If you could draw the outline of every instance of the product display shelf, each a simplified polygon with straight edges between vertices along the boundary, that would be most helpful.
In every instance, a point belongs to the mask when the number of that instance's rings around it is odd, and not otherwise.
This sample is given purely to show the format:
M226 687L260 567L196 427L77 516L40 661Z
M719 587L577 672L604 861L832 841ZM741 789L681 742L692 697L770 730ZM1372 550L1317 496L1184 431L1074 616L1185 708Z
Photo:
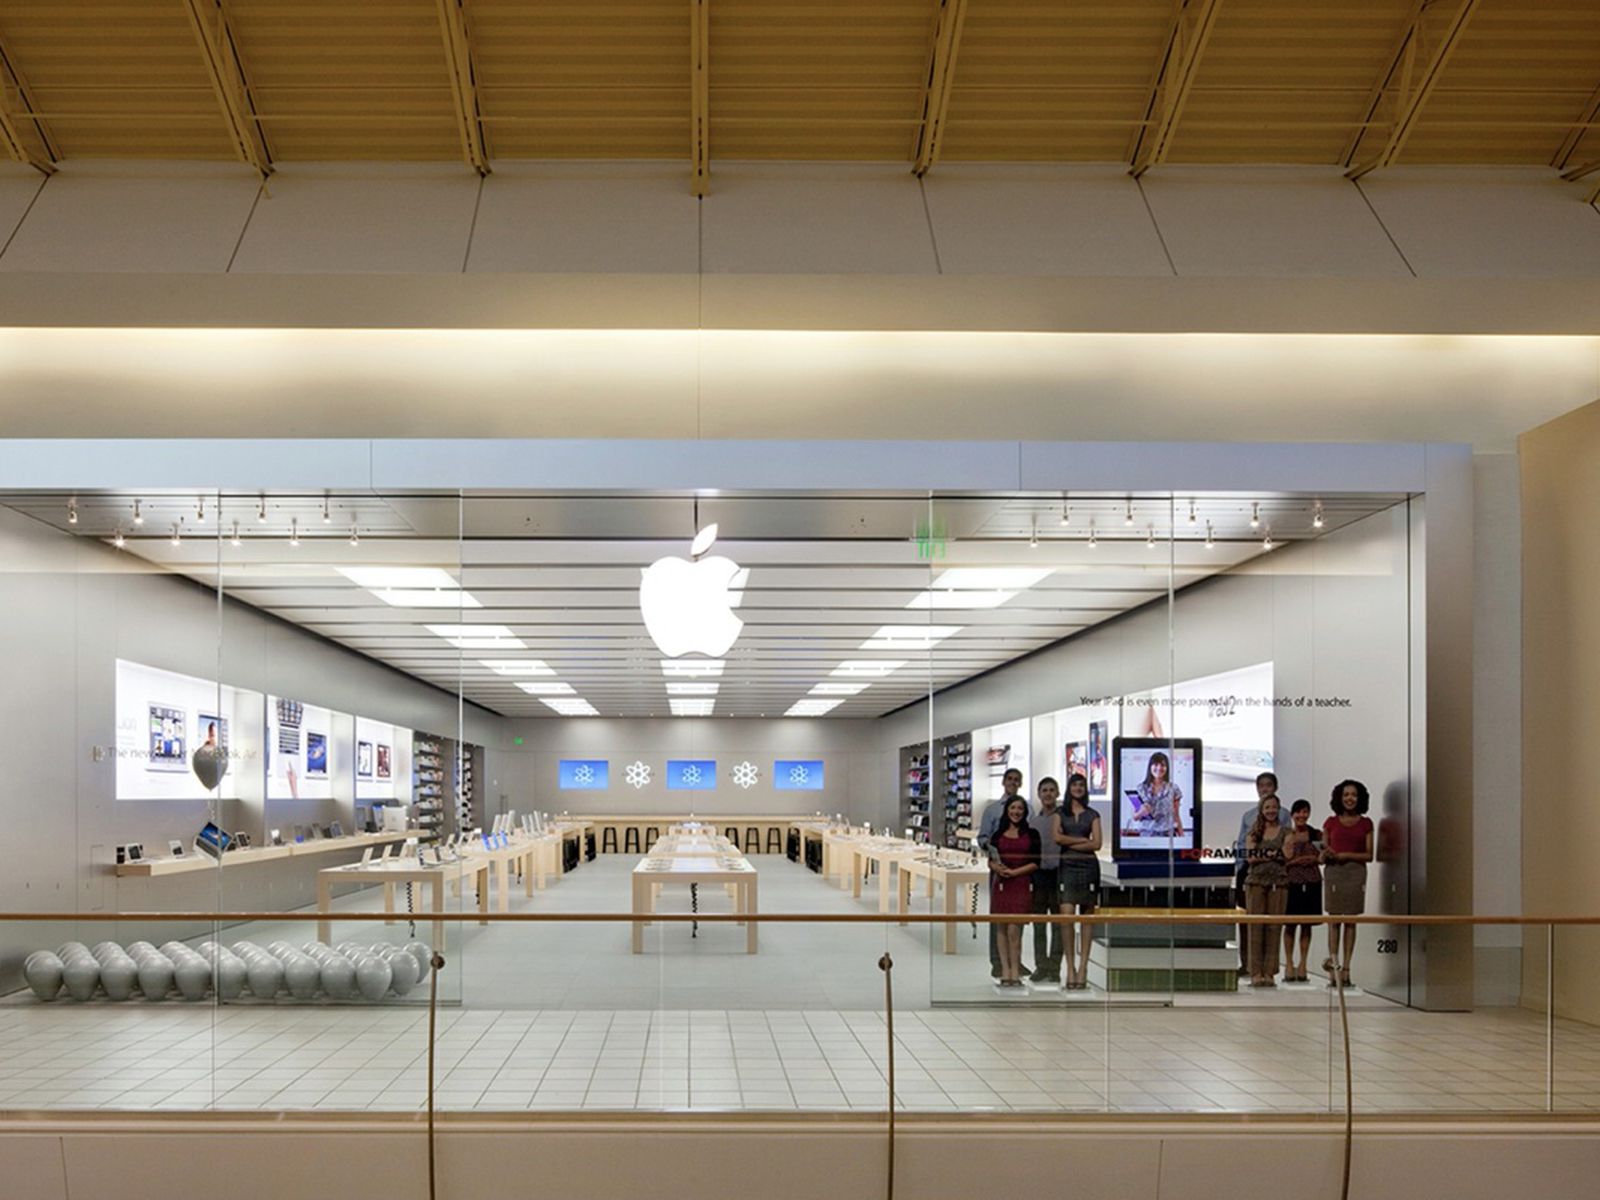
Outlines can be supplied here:
M956 829L972 824L972 739L970 734L960 734L943 740L941 758L944 768L943 809L940 815L939 840L944 847L955 848L958 844Z
M318 855L342 851L356 851L369 846L382 846L397 841L402 842L415 835L403 832L358 834L335 838L322 838L279 846L261 846L226 852L220 860L221 865L228 870L284 858ZM197 850L178 857L167 856L116 865L115 872L118 877L150 877L180 874L216 869L220 862Z
M413 803L417 826L427 832L438 834L443 823L444 805L445 762L443 740L434 735L416 734L413 740L412 754L413 772Z
M457 831L468 831L478 824L476 817L476 758L481 752L481 748L467 743L457 743L455 762L455 824Z
M928 743L921 743L902 748L900 756L902 788L901 817L900 828L910 831L909 837L925 844L931 840L933 815L932 800L933 785L932 776L933 768Z

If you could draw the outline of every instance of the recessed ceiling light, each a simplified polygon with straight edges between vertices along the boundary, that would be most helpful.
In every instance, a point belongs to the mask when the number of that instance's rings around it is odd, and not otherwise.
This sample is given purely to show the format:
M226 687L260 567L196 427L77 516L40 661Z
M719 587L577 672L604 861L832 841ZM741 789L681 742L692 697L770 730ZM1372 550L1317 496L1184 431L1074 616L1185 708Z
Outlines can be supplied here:
M835 708L844 701L837 699L830 700L820 699L802 699L793 704L785 713L785 717L811 717L823 715Z
M726 660L712 659L687 659L683 660L661 660L662 675L666 677L693 678L705 678L720 677L723 673Z
M455 577L441 568L431 567L335 566L335 570L356 585L368 589L455 589L461 586Z
M533 682L519 682L517 687L529 695L544 696L569 696L575 694L573 687L567 683L554 680Z
M461 589L369 589L370 593L385 603L397 607L426 608L452 608L475 609L484 607L473 595Z
M990 589L1021 589L1032 587L1054 573L1054 568L1018 567L965 567L947 569L939 574L931 585L934 590L949 589L985 590Z
M580 698L559 698L557 699L543 699L541 702L559 714L565 716L598 716L598 711L587 701Z
M810 694L820 696L850 696L859 694L867 689L871 685L867 683L833 682L820 682L811 689Z
M970 590L951 590L947 591L926 591L918 594L906 605L907 609L921 610L934 609L969 610L998 608L1016 596L1017 591L1001 590L978 591Z
M713 715L715 699L679 699L675 698L669 701L672 715L677 716L709 716Z
M554 676L556 672L541 660L480 660L480 665L500 675L509 677L522 676Z
M460 649L473 650L501 650L526 649L525 645L505 625L431 624L424 627L430 632Z
M862 643L859 648L864 650L881 649L927 649L963 630L962 626L922 625L886 625L879 628L874 635Z
M680 681L666 683L666 689L669 695L680 696L713 696L717 694L720 686L717 682L704 682Z
M884 678L907 665L905 660L849 660L842 663L830 673L837 677Z

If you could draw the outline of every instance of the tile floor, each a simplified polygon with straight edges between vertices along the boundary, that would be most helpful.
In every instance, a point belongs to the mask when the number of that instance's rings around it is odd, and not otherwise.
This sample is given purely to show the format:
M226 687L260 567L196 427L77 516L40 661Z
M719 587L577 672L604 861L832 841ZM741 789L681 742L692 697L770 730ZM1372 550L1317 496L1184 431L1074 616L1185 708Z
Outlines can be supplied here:
M729 926L653 926L645 955L627 953L628 925L489 926L451 923L452 962L441 982L436 1103L450 1110L880 1110L887 1101L887 1041L877 957L887 948L895 955L897 1102L912 1111L1331 1111L1343 1102L1343 1073L1337 1014L1321 987L1179 999L1178 1005L1108 1004L1094 993L1001 1002L988 987L986 946L963 930L958 956L929 955L926 931L885 927L771 926L759 956L744 955L742 930ZM416 1110L425 1103L427 1021L419 990L409 1001L379 1006L247 1002L227 1005L134 1002L38 1003L24 991L0 1002L0 1109ZM1357 995L1350 1013L1357 1106L1365 1111L1544 1111L1547 1087L1543 1017L1514 1008L1430 1015ZM1562 1022L1557 1026L1553 1107L1559 1111L1600 1111L1600 1028ZM553 911L620 911L626 905L628 860L602 858L524 904ZM785 860L761 857L763 908L769 911L859 911L862 904ZM306 939L311 929L288 922L226 933L227 940ZM345 922L334 937L403 940L407 928ZM78 936L90 942L114 933L85 924ZM343 903L369 909L378 898L368 892ZM152 936L123 922L115 937Z

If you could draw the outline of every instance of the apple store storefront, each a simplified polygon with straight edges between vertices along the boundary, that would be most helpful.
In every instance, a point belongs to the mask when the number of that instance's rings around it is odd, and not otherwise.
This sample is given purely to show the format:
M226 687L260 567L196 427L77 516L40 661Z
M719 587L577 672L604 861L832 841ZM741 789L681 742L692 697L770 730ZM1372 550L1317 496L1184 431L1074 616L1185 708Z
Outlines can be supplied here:
M109 1046L92 1079L39 1104L417 1107L409 1042L430 1006L463 1048L439 1068L443 1107L844 1108L880 1096L881 1018L893 1003L907 1108L1015 1107L967 1051L1037 1030L1081 1048L1084 1071L1040 1090L1071 1108L1166 1106L1160 1086L1114 1096L1120 1058L1206 1039L1307 1040L1304 1085L1240 1099L1242 1107L1328 1108L1330 1020L1342 1004L1357 1034L1472 1009L1472 937L1403 920L1470 904L1470 831L1439 807L1471 745L1450 707L1467 679L1459 645L1471 513L1459 510L1471 458L1462 447L840 443L217 443L207 455L171 444L6 444L0 528L10 769L6 909L56 916L6 929L0 961L0 1042L32 1063Z

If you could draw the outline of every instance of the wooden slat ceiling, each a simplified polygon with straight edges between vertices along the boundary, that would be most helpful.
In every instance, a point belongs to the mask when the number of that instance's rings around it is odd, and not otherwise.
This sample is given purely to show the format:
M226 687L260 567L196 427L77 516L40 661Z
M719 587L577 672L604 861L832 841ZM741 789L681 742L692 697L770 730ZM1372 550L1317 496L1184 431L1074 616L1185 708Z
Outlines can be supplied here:
M962 161L1337 164L1355 171L1392 162L1580 166L1600 158L1600 0L775 0L700 0L708 6L710 159L915 161L933 165ZM45 170L62 159L106 157L224 159L244 156L199 30L210 31L228 76L243 79L242 110L272 160L472 160L475 139L496 158L691 158L690 0L4 0L0 12L0 146ZM465 87L452 87L452 67L451 23L466 27ZM937 130L923 130L925 115L943 108ZM948 83L929 107L930 78Z

